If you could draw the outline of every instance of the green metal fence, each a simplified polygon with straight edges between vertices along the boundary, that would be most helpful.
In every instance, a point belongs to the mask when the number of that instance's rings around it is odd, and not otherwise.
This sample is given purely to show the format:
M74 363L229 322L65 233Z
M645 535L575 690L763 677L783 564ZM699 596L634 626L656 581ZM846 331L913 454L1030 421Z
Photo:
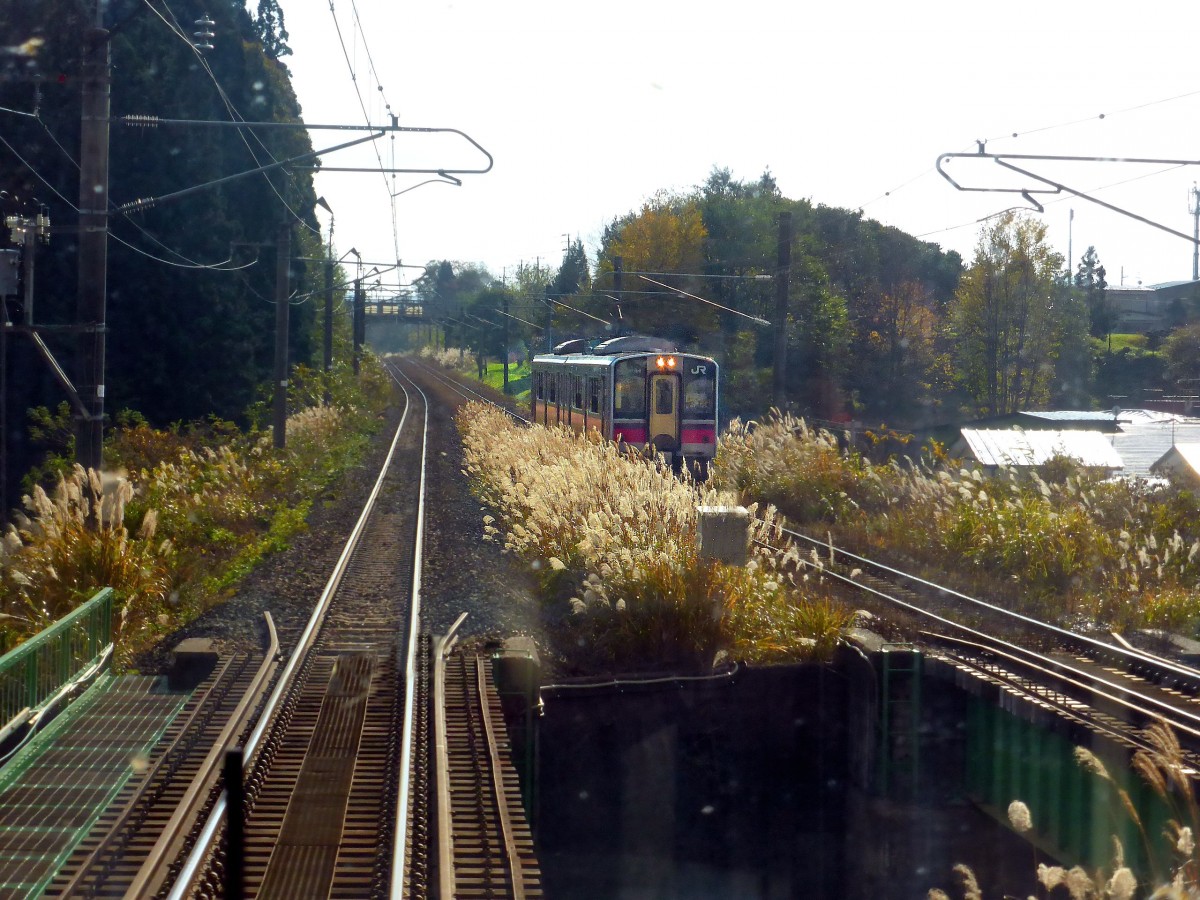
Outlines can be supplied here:
M112 640L113 593L106 587L77 609L0 658L0 727L11 721L24 709L38 707L99 657Z

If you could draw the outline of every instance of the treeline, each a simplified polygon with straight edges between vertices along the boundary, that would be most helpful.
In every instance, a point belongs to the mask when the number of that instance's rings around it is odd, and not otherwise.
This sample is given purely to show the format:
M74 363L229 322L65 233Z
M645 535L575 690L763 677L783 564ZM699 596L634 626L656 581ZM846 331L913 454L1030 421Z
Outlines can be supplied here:
M1200 330L1180 331L1157 348L1111 346L1112 311L1106 298L1103 266L1090 246L1069 279L1065 259L1046 243L1046 226L1034 217L1008 212L984 222L971 261L851 211L783 197L770 173L747 183L715 168L705 183L685 193L664 193L609 223L593 264L576 240L556 271L521 264L502 284L480 268L436 261L419 285L425 304L444 322L446 343L474 350L480 360L544 350L558 340L630 332L656 333L715 356L724 365L723 393L725 414L758 418L773 404L826 423L850 420L910 429L951 420L1046 407L1108 408L1114 394L1135 397L1200 375ZM791 231L786 323L776 314L782 213L790 213ZM786 333L785 387L781 403L773 386L778 328Z
M278 171L244 177L122 216L114 208L136 199L162 197L313 150L305 130L179 125L139 128L113 124L110 141L106 407L110 414L132 408L157 425L209 417L242 419L271 373L274 343L275 243L282 222L290 223L292 256L322 257L311 176ZM36 246L35 323L53 354L73 378L76 355L77 255L82 53L95 19L93 0L0 0L8 45L0 74L0 208L7 215L49 214L53 227L47 243ZM281 58L289 52L281 13L274 0L262 0L253 15L240 0L182 0L166 9L136 0L114 0L103 5L112 63L111 102L113 117L134 114L222 123L238 120L300 122L300 109ZM57 407L65 396L29 340L10 334L9 472L20 476L32 458L25 418L26 408ZM308 298L321 287L320 263L292 263L291 353L293 362L310 362L320 346L313 339L316 302ZM212 48L197 51L194 20L212 19ZM22 302L8 308L15 325L27 324ZM69 445L69 428L58 436Z

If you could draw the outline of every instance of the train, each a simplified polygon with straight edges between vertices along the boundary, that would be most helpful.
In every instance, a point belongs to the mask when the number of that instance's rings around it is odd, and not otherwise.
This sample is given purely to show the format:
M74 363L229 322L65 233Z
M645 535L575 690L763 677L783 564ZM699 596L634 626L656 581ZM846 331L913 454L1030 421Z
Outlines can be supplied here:
M676 466L684 465L704 471L716 452L719 380L718 364L710 357L680 351L675 344L665 339L641 335L625 335L594 343L585 339L568 340L554 347L551 353L534 356L531 366L531 414L534 421L544 425L564 425L581 432L598 431L604 438L665 456Z

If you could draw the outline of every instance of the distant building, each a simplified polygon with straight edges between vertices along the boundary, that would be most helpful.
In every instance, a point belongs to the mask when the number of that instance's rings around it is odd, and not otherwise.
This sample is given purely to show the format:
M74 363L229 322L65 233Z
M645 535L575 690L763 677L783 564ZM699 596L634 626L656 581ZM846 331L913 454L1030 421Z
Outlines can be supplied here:
M1044 429L1026 430L1018 428L1006 429L986 429L962 428L960 440L950 449L951 456L974 461L987 470L1036 467L1062 457L1074 459L1083 467L1100 471L1107 475L1120 474L1125 465L1112 444L1110 436L1097 431Z
M1150 470L1152 474L1164 477L1170 477L1195 484L1200 483L1200 443L1183 443L1174 445L1155 462L1151 465Z
M1128 478L1153 479L1168 471L1183 471L1192 458L1182 449L1192 445L1200 447L1200 418L1146 409L1121 409L1115 412L1075 411L1027 412L968 423L939 439L948 445L950 457L974 461L987 468L1039 466L1056 456L1067 456L1078 460L1085 466Z
M1171 330L1187 322L1200 318L1200 282L1188 280L1169 282L1146 286L1141 285L1131 286L1109 287L1106 291L1106 299L1114 314L1113 331L1117 333L1146 333Z

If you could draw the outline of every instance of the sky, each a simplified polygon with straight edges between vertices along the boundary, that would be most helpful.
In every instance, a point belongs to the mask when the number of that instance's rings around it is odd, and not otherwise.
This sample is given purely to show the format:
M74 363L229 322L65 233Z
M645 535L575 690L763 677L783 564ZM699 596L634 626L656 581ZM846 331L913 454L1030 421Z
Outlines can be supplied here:
M324 172L315 185L333 211L334 243L340 256L354 246L367 261L419 265L436 258L483 264L499 278L521 263L557 267L568 239L581 238L593 262L604 226L664 191L685 192L703 183L715 167L728 168L738 180L755 180L769 169L784 196L849 209L971 258L985 217L1027 203L1019 193L960 192L935 170L943 153L977 153L980 139L990 153L1183 160L1199 157L1200 75L1195 52L1195 6L1181 2L1081 3L1011 1L1002 4L859 0L835 2L616 0L593 4L531 0L331 0L280 0L293 56L285 57L307 124L379 124L395 113L401 126L457 129L478 143L492 158L490 172L460 175L462 186L417 183L437 175ZM1075 261L1093 244L1113 286L1191 279L1193 243L1066 193L1037 195L1052 247ZM1199 166L1016 160L1025 170L1191 236ZM458 134L405 133L323 156L324 166L485 169L489 159ZM946 168L962 187L1048 188L1044 183L1002 169L991 159L953 159ZM343 132L313 131L314 148L328 147L347 139ZM324 229L332 217L318 209Z

